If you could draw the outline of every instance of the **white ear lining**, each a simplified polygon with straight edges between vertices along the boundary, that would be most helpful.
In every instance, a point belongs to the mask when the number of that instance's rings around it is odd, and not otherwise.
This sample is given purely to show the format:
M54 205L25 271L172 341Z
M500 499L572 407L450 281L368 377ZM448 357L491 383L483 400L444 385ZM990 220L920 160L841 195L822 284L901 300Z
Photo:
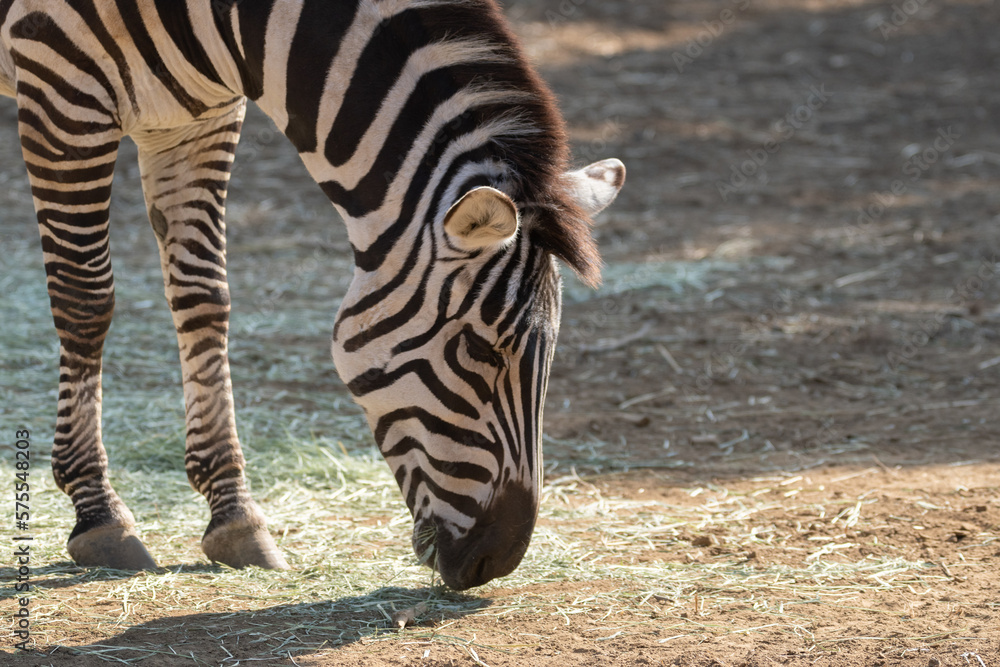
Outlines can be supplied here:
M626 170L623 163L619 160L612 158L591 164L579 170L568 172L564 176L576 201L590 216L594 216L605 208L614 200L624 183Z

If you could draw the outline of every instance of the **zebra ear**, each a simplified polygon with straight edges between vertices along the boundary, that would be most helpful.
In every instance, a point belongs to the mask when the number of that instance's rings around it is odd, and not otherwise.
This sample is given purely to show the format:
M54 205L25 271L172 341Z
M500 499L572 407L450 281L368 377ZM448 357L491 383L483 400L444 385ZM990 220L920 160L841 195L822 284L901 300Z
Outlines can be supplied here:
M566 173L564 177L576 202L592 217L604 209L615 199L625 180L625 168L622 162L612 158L591 164L579 170Z
M469 251L507 243L514 238L519 225L518 214L515 204L505 193L491 187L483 186L471 190L450 207L444 219L444 229L461 248Z

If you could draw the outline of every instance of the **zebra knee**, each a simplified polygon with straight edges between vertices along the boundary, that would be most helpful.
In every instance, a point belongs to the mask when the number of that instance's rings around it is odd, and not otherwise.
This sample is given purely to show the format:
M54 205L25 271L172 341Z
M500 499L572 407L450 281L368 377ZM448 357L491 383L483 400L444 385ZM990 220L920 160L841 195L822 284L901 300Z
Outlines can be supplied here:
M63 352L79 358L90 358L100 353L112 321L115 303L114 290L109 288L105 294L81 293L69 295L53 290L50 282L50 298L54 322Z

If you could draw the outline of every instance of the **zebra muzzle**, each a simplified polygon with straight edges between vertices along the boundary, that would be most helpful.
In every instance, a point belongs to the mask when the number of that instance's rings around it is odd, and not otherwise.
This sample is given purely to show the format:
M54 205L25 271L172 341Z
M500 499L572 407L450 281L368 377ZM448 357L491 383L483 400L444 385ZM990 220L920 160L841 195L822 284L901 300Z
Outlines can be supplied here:
M494 579L511 573L519 565L527 550L538 510L531 493L526 490L507 495L526 496L514 502L509 498L487 513L467 532L461 533L450 528L447 522L439 517L430 517L418 520L413 531L413 549L419 561L438 572L446 585L455 590L459 591L482 585Z

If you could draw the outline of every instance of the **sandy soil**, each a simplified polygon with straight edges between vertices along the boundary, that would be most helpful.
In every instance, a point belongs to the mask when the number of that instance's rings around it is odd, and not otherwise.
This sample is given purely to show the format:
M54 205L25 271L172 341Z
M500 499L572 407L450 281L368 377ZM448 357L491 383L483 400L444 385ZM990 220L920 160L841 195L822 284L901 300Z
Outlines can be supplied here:
M532 55L561 98L579 162L618 155L630 169L625 191L596 229L608 267L605 291L592 294L570 284L547 407L548 457L608 492L622 497L660 497L679 506L736 493L770 503L753 518L774 531L768 546L746 549L726 536L698 535L658 559L664 565L733 556L765 566L795 561L825 542L839 546L832 559L889 556L936 565L933 577L901 587L852 591L849 602L801 601L802 623L770 628L751 604L719 611L650 601L643 620L663 619L653 632L594 641L629 623L629 616L553 620L465 618L462 630L487 645L512 647L482 653L478 659L496 665L873 666L1000 665L1000 616L996 568L1000 561L1000 427L997 420L1000 361L1000 134L999 7L991 2L938 1L874 4L842 0L750 0L665 3L658 0L520 0L507 8ZM469 651L435 645L357 641L331 655L295 657L298 665L473 664ZM153 633L183 643L210 665L226 656L198 627L169 630L171 619L150 618L122 634L77 638L121 645ZM46 658L8 658L6 664L97 665L60 649ZM253 171L237 176L237 185L280 196L281 182L252 182ZM621 581L539 585L617 591ZM696 624L731 627L730 633L698 632ZM154 664L182 664L161 655Z

